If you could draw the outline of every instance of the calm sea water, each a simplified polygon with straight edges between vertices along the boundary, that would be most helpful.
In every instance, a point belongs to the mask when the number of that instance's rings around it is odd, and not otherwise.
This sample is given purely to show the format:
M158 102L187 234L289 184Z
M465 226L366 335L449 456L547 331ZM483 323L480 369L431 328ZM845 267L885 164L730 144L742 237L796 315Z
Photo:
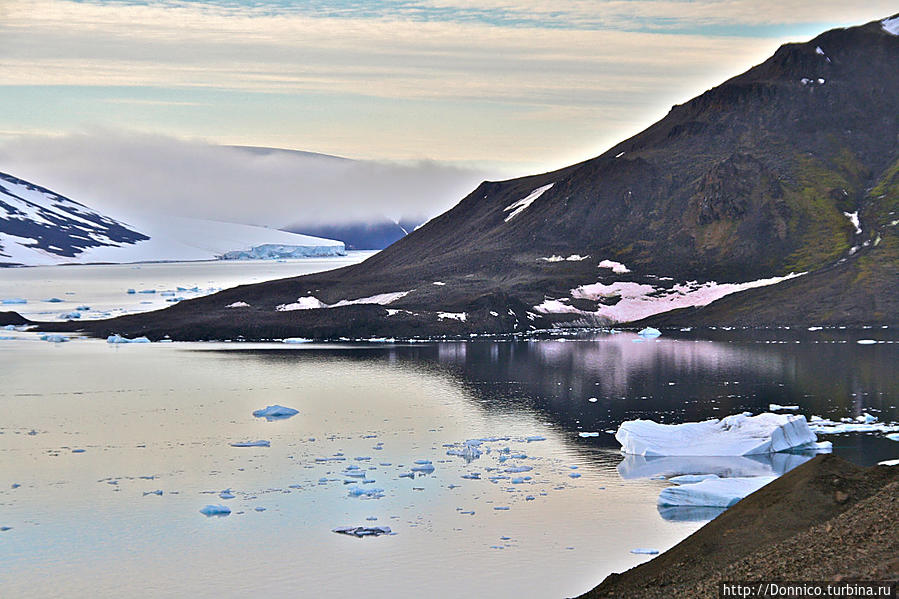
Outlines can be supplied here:
M3 596L54 597L241 597L251 593L276 597L459 597L565 597L585 591L609 574L649 559L629 552L634 548L668 549L715 514L659 512L655 499L668 482L652 478L691 464L623 459L610 431L624 420L639 417L675 422L767 409L769 403L798 404L806 416L851 417L867 411L885 421L899 420L899 346L889 328L860 331L715 331L710 338L668 337L638 343L630 333L551 340L394 345L161 344L113 346L94 339L50 344L29 333L0 331L0 370L0 527L0 580ZM899 444L878 435L831 436L836 452L864 464L899 457ZM805 455L728 461L727 468L780 472L805 460ZM389 526L395 535L358 539L330 532L338 526ZM252 411L274 403L300 410L292 419L270 422L252 417ZM191 279L217 283L216 273L200 274L195 265L165 265L175 273L164 285ZM465 439L488 437L482 456L471 461L449 454ZM93 274L86 280L69 279L65 286L90 303ZM207 518L198 511L207 504L228 504L231 516ZM271 447L232 447L231 442L270 440ZM433 472L409 475L420 460L432 462ZM860 336L885 341L871 346L854 343ZM375 497L352 496L356 486ZM115 279L101 288L123 287Z

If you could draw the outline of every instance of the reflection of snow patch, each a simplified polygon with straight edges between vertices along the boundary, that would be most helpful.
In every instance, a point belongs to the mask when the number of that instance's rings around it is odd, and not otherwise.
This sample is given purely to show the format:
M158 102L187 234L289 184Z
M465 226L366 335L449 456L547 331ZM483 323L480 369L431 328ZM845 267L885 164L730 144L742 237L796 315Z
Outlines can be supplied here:
M243 301L236 301L226 306L226 308L235 308L250 307L250 304L247 303Z
M505 212L512 211L505 217L505 222L508 222L516 216L526 209L544 193L552 187L553 183L549 184L538 188L534 190L526 197L511 204L504 209Z

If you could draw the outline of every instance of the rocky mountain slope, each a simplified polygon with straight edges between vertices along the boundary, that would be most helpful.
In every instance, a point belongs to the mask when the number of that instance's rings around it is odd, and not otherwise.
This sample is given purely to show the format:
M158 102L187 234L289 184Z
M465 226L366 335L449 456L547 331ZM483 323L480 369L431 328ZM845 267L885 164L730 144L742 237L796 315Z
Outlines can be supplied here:
M825 32L808 42L783 45L769 60L675 108L662 120L598 157L554 172L500 182L484 182L456 206L365 262L347 269L233 289L155 314L109 323L124 332L188 338L453 334L518 331L558 325L630 322L653 317L666 324L866 324L899 322L899 68L899 20L898 16L856 27ZM239 310L225 307L235 302L250 304Z

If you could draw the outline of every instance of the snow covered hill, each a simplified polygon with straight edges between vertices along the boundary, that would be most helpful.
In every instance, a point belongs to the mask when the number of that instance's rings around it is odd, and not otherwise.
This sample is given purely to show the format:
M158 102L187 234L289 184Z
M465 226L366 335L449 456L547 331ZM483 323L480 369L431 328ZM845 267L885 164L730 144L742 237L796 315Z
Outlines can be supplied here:
M112 263L264 258L287 258L341 255L346 254L343 242L248 225L182 218L133 218L133 225L120 222L49 190L0 172L0 265L43 265L108 262Z

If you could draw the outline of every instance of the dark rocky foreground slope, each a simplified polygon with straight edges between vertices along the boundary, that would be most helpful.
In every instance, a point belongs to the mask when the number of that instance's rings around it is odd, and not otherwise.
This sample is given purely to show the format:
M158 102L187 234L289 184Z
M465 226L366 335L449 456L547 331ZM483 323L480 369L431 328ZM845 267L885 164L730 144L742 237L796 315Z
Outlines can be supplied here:
M878 466L861 468L833 455L820 455L783 476L744 499L667 552L622 574L613 574L581 598L687 598L718 598L718 583L724 581L790 581L899 580L899 467Z
M524 331L563 323L585 325L637 320L687 305L705 304L721 296L721 283L742 283L806 272L790 280L729 295L703 308L683 309L651 320L660 325L899 324L899 68L899 38L887 20L824 33L809 42L783 45L769 60L670 111L662 120L596 158L553 172L501 182L484 182L456 206L363 263L340 270L238 288L180 304L165 311L76 326L97 334L116 333L181 338L226 338L406 336ZM277 308L302 301L325 305L399 292L390 303L282 311ZM623 264L616 269L597 267L605 260ZM226 308L237 301L249 307Z

